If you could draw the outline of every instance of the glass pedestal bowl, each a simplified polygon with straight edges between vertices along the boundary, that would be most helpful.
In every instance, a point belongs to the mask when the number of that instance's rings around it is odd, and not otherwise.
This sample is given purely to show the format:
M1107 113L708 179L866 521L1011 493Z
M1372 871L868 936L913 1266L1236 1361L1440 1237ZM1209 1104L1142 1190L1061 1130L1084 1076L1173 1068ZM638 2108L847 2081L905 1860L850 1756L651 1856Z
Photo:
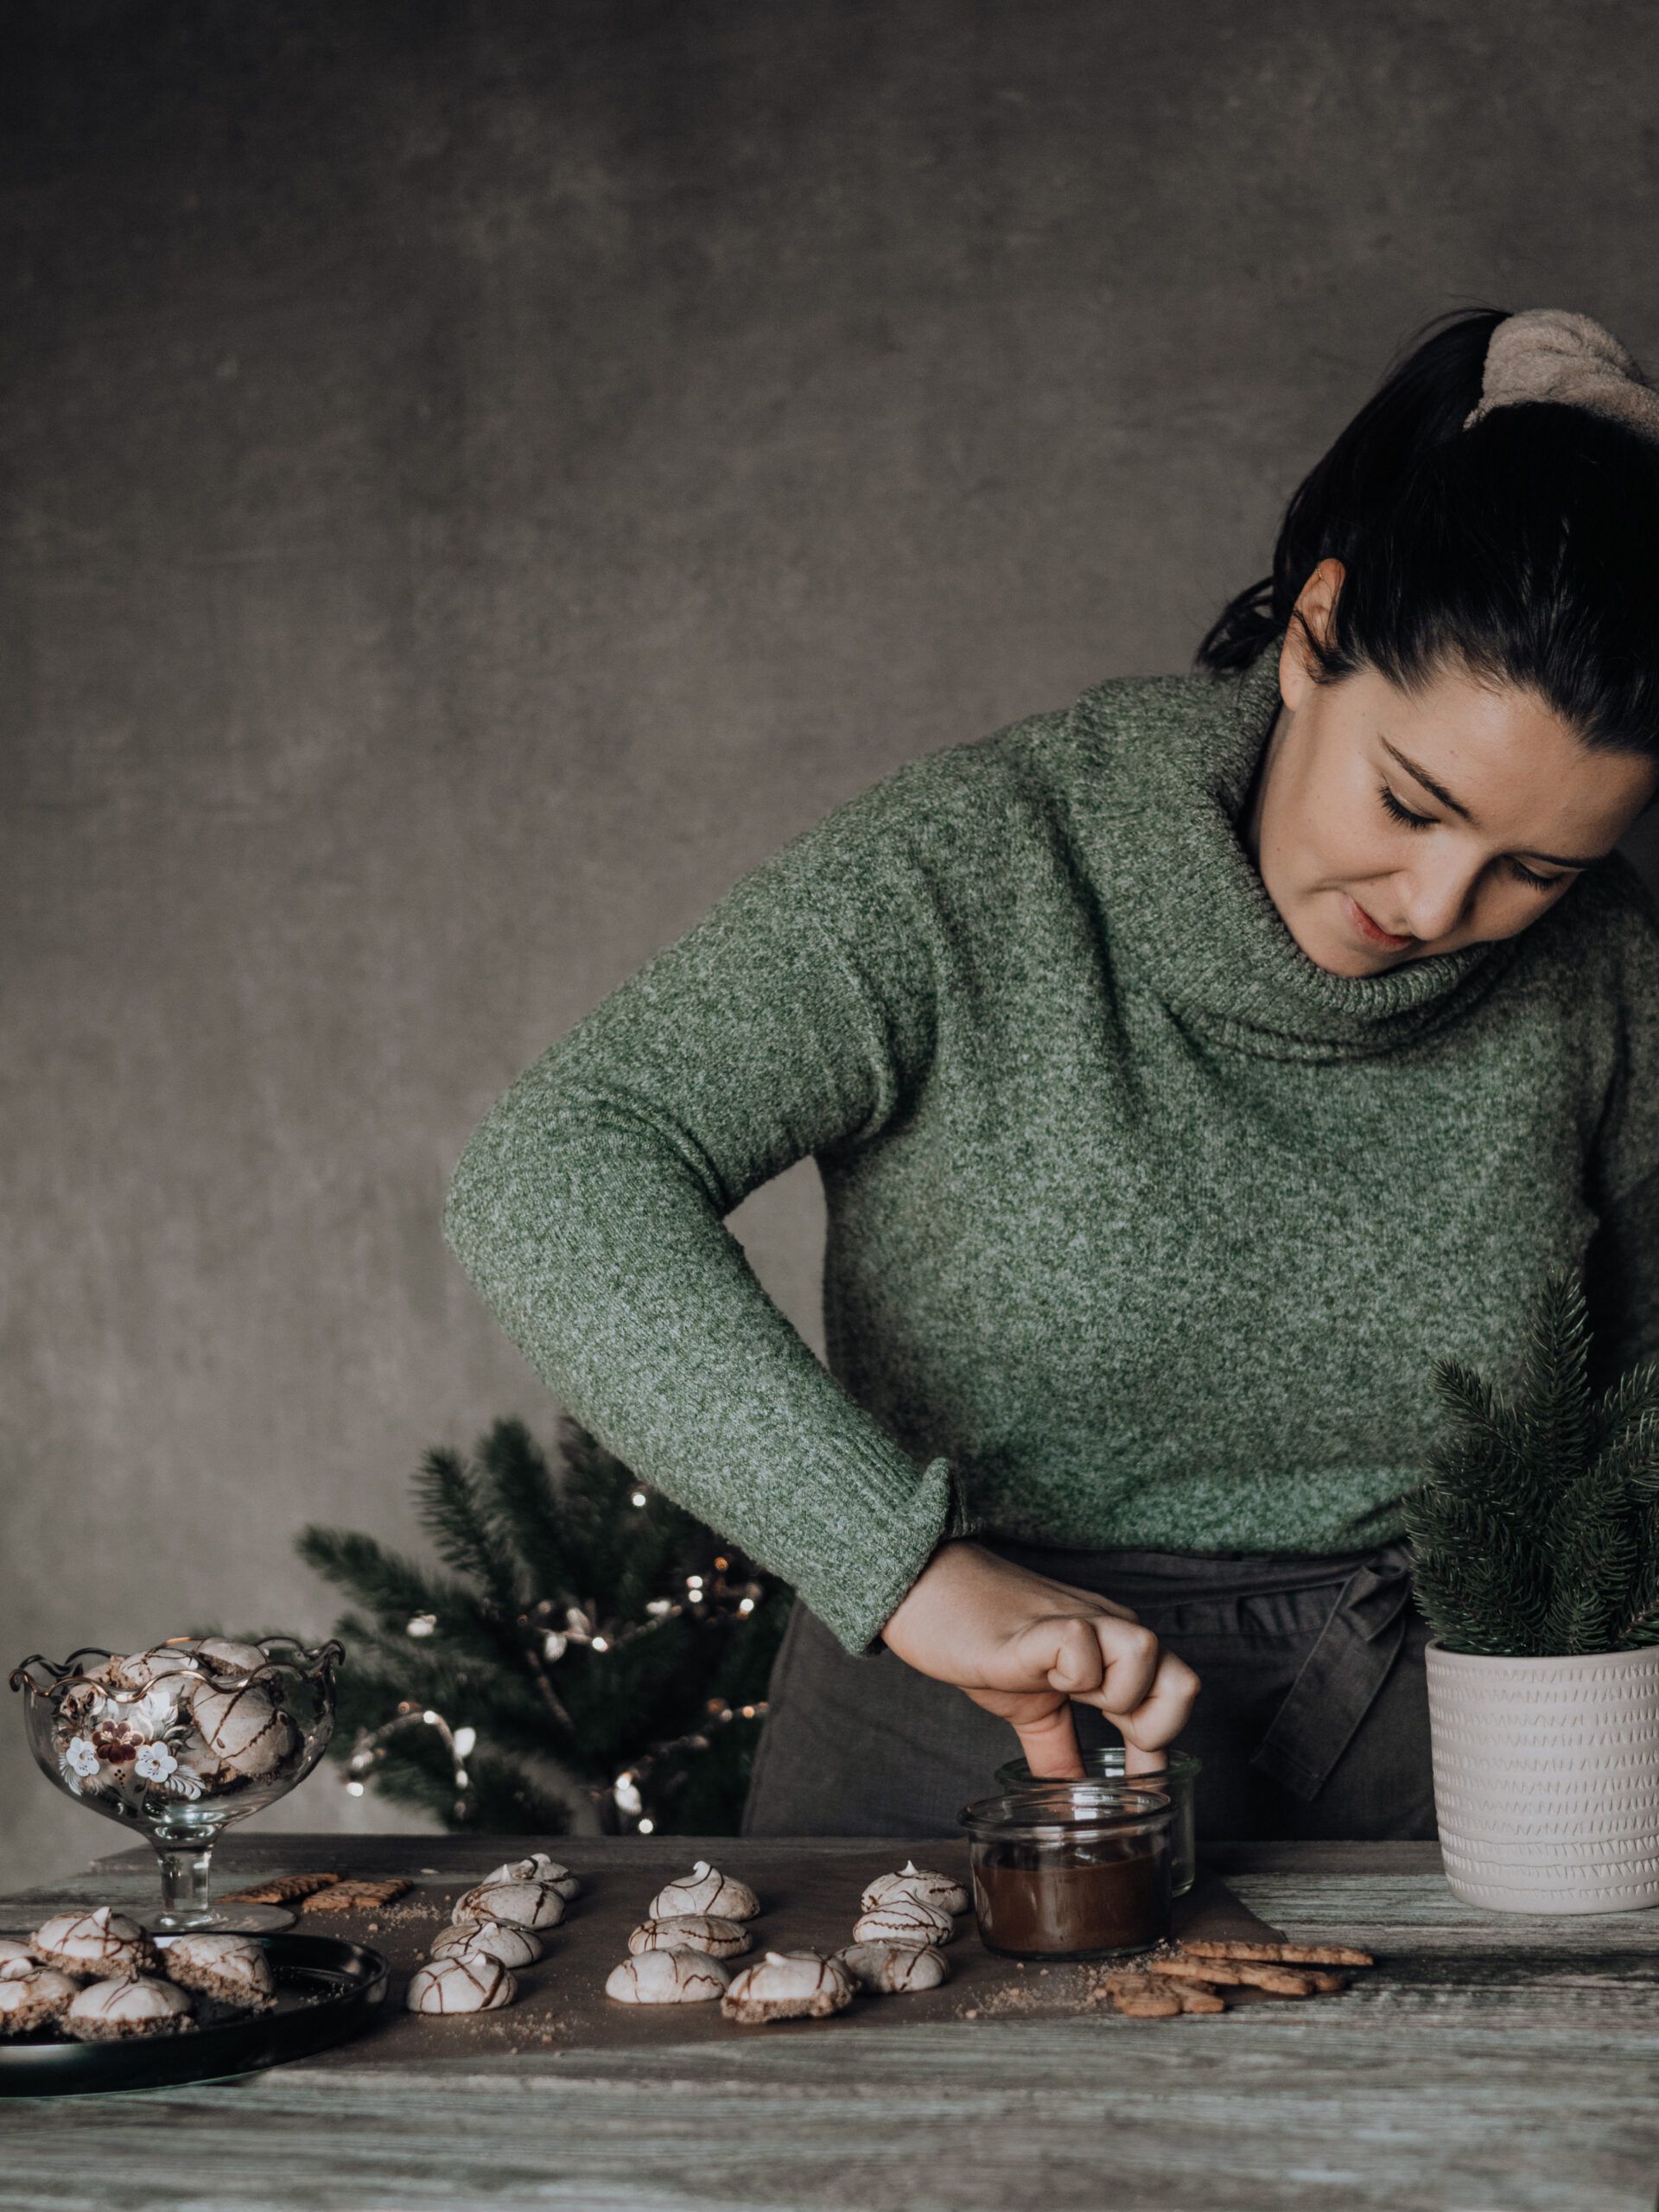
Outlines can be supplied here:
M259 1930L291 1925L292 1912L257 1904L216 1909L207 1897L211 1851L225 1827L264 1808L294 1788L319 1762L333 1732L335 1700L334 1669L345 1651L336 1641L309 1650L296 1638L274 1635L251 1643L181 1637L130 1656L84 1647L60 1663L33 1655L11 1672L10 1687L23 1694L28 1738L36 1762L52 1782L79 1802L143 1835L157 1852L162 1886L160 1910L139 1916L151 1930Z

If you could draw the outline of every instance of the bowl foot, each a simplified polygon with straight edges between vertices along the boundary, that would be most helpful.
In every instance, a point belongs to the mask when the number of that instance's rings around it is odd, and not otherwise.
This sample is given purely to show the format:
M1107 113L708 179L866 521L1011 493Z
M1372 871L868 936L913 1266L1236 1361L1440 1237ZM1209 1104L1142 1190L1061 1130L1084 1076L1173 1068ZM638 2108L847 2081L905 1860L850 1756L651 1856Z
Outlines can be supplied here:
M264 1933L293 1927L296 1917L294 1911L285 1907L252 1904L229 1904L207 1907L206 1911L187 1910L171 1913L163 1909L134 1915L149 1932L168 1934L187 1932Z

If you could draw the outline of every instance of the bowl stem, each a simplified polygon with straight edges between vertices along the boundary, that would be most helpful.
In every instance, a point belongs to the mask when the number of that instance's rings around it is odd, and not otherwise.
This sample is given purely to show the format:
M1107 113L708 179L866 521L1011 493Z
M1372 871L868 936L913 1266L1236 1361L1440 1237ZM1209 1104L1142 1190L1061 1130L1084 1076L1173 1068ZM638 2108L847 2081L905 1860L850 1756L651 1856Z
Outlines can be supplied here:
M208 1875L212 1842L177 1846L153 1839L160 1866L162 1891L162 1910L156 1924L163 1929L179 1930L204 1928L211 1924L213 1916L208 1897Z

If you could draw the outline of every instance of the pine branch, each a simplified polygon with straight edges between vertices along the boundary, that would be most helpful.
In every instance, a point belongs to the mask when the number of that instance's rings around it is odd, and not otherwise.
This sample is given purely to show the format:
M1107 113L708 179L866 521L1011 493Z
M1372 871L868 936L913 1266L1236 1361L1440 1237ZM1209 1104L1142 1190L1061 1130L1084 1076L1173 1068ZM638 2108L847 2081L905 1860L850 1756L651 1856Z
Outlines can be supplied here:
M422 1516L450 1573L428 1570L355 1532L309 1527L298 1541L302 1556L356 1602L338 1625L351 1662L342 1674L333 1757L348 1761L365 1735L378 1738L374 1783L392 1798L433 1810L450 1827L557 1831L564 1802L535 1776L537 1764L550 1759L607 1810L616 1775L636 1766L648 1777L650 1811L658 1832L669 1833L684 1806L706 1833L734 1827L755 1724L711 1725L711 1714L760 1702L790 1597L664 1496L645 1488L597 1438L564 1417L563 1467L551 1466L522 1421L495 1422L470 1459L451 1450L429 1452L415 1480ZM470 1783L457 1804L454 1760L437 1729L383 1729L404 1714L430 1710L477 1735L465 1762ZM704 1591L752 1581L760 1602L749 1614L690 1603L691 1576ZM569 1605L592 1617L593 1637L564 1633Z
M1627 1411L1622 1423L1612 1430L1611 1440L1603 1452L1618 1452L1624 1478L1632 1500L1642 1504L1659 1504L1659 1407L1640 1405Z
M1626 1370L1603 1397L1595 1414L1597 1449L1605 1449L1632 1429L1659 1426L1659 1359L1640 1362Z
M1642 1562L1632 1581L1614 1648L1621 1650L1647 1648L1659 1643L1659 1526L1650 1508L1643 1514Z
M474 1476L454 1451L435 1447L427 1452L414 1483L420 1516L440 1554L449 1565L475 1583L493 1611L511 1618L518 1613L521 1599L514 1559L481 1503Z
M383 1621L401 1623L423 1613L445 1614L471 1602L460 1585L447 1582L359 1533L310 1524L302 1529L295 1544L301 1559L327 1580L350 1594Z
M1402 1503L1402 1517L1412 1541L1416 1601L1440 1639L1453 1650L1522 1656L1592 1654L1659 1638L1659 1362L1632 1368L1597 1401L1590 1394L1591 1351L1582 1279L1573 1269L1557 1269L1547 1278L1527 1322L1517 1399L1508 1401L1473 1370L1454 1360L1436 1362L1433 1380L1450 1419L1423 1484Z
M1452 1414L1452 1432L1433 1452L1427 1480L1402 1502L1402 1519L1414 1544L1417 1602L1437 1637L1452 1650L1526 1653L1537 1649L1549 1595L1549 1582L1535 1554L1548 1501L1527 1478L1523 1433L1512 1408L1474 1371L1458 1361L1440 1361L1433 1369L1433 1385Z
M1613 1625L1625 1608L1637 1561L1624 1482L1605 1456L1575 1482L1561 1499L1552 1535L1553 1591L1543 1625L1544 1648L1549 1651L1574 1656L1612 1649Z
M303 1529L296 1546L302 1558L316 1571L370 1609L384 1630L397 1636L412 1618L434 1616L443 1635L459 1649L483 1660L512 1657L511 1633L462 1584L416 1567L363 1534L312 1526Z
M1529 1460L1537 1478L1559 1494L1582 1471L1592 1447L1593 1412L1589 1387L1589 1345L1586 1307L1581 1279L1576 1270L1562 1268L1550 1273L1530 1315L1526 1333L1526 1384L1522 1409L1529 1440Z
M478 1458L488 1488L492 1514L502 1541L515 1548L524 1565L531 1599L544 1598L573 1600L576 1586L568 1546L566 1519L547 1459L524 1424L517 1419L497 1420L478 1447Z

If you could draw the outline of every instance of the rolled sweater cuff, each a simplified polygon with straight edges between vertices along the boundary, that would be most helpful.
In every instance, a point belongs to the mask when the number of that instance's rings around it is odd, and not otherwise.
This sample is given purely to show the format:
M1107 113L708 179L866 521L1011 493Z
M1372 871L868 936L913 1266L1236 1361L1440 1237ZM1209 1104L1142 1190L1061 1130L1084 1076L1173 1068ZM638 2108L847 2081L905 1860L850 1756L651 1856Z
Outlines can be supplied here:
M835 1516L804 1515L817 1522L810 1566L793 1577L799 1594L851 1655L872 1656L880 1649L880 1631L941 1543L969 1532L970 1522L951 1463L943 1457L930 1461L918 1474L897 1447L878 1440L853 1447L836 1471L837 1479L819 1494L836 1500Z

